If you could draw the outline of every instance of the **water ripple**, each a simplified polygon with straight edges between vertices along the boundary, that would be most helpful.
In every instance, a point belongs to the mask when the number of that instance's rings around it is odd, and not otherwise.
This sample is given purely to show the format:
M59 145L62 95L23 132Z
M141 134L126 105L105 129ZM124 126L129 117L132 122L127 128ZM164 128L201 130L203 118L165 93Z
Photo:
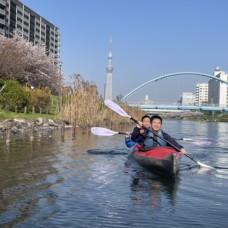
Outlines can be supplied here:
M110 137L97 137L85 131L76 131L76 136L72 139L72 132L66 131L64 141L58 131L53 132L51 139L45 132L35 137L32 142L26 136L13 139L11 144L6 147L4 142L0 142L0 171L3 178L0 179L0 226L11 227L107 227L119 227L123 228L132 227L182 227L227 227L227 209L228 201L227 197L228 179L226 141L220 142L220 139L224 140L224 134L227 130L224 125L218 125L218 123L199 123L192 121L167 121L166 128L172 130L172 134L193 137L197 133L199 137L214 137L213 144L206 148L200 148L195 145L184 144L190 155L204 163L218 168L213 170L203 169L183 155L180 170L176 178L163 177L145 170L137 164L129 154L131 150L125 148L124 139L121 135Z

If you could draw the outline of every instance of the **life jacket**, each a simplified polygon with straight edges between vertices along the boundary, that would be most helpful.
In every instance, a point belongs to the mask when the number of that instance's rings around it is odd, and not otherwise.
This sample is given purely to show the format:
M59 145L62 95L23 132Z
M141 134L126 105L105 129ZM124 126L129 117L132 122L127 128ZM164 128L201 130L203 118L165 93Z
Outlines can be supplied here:
M164 138L162 130L160 130L155 133L159 136L157 136L153 133L149 131L145 140L144 141L143 145L144 149L147 149L155 147L166 146L166 142L160 138Z

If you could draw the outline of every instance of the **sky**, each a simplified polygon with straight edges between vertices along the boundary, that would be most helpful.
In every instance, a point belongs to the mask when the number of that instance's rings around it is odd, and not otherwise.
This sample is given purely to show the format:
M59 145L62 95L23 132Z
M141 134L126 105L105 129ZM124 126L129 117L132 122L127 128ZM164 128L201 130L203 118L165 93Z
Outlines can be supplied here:
M58 27L61 35L61 48L60 56L63 63L62 68L66 82L70 82L72 74L81 74L83 79L97 85L99 93L103 96L106 79L106 69L108 62L108 54L110 50L109 37L112 36L113 72L113 97L126 94L140 85L152 79L166 74L178 72L196 72L212 74L217 66L223 71L228 72L228 0L222 0L67 0L63 1L57 0L21 0L24 4ZM128 101L141 101L147 94L154 102L175 102L180 99L183 92L195 92L196 82L208 82L208 78L197 76L177 76L151 83L134 94Z

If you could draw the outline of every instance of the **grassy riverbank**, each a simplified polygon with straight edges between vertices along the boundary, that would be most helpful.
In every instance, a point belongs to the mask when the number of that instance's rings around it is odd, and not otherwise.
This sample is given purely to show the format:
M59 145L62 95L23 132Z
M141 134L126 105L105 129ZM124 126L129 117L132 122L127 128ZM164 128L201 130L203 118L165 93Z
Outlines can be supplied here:
M34 114L30 113L26 114L22 113L17 113L8 111L0 110L0 118L1 120L8 119L20 118L27 119L43 118L58 119L59 117L59 115L57 114L42 114L36 113Z
M26 113L28 114L21 113L17 113L9 111L0 110L0 120L19 118L27 119L46 118L55 120L58 119L65 119L59 114L54 114ZM218 114L214 116L211 116L207 114L209 113L204 113L204 115L200 116L189 116L185 117L177 115L178 116L172 116L160 115L165 119L187 119L195 121L205 121L224 122L228 122L228 114ZM118 116L117 114L107 109L105 112L109 112L105 114L108 116L106 117L102 120L101 118L97 117L96 116L97 122L98 123L103 125L110 124L123 124L124 122L128 123L130 121L122 117ZM137 109L133 108L130 107L124 104L120 105L128 112L132 114L136 118L140 119L140 116L144 115L145 113ZM93 117L89 116L87 117L93 119ZM97 115L99 115L98 112Z
M75 102L70 108L69 106L70 113L65 113L67 109L63 109L62 112L55 114L31 113L21 113L2 110L0 108L0 121L8 119L13 119L17 118L26 119L30 119L43 118L57 120L64 120L68 122L72 125L75 125L83 127L92 126L104 126L123 125L131 123L132 121L117 114L108 108L103 104L103 100L99 100L87 106L85 110L85 106L81 106L80 105L75 106ZM127 113L132 114L135 118L140 120L145 113L139 109L130 107L125 104L121 104L121 105ZM97 111L95 108L97 104L97 102L100 107ZM87 111L86 110L90 110L91 113Z
M198 117L192 118L192 120L201 121L206 121L221 122L228 122L228 115L223 115L225 116L210 116Z

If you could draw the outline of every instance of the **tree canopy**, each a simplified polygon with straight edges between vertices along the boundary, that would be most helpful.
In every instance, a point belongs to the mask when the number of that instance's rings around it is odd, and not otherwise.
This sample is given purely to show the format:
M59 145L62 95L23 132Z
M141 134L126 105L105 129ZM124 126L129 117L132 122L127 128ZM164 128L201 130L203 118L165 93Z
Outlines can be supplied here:
M7 38L0 34L0 78L7 80L16 80L22 84L39 88L46 86L50 88L52 92L56 93L58 91L59 83L61 83L62 77L59 71L59 69L54 63L54 59L51 54L47 55L45 47L46 46L36 45L24 39L19 34L15 33L13 38Z

